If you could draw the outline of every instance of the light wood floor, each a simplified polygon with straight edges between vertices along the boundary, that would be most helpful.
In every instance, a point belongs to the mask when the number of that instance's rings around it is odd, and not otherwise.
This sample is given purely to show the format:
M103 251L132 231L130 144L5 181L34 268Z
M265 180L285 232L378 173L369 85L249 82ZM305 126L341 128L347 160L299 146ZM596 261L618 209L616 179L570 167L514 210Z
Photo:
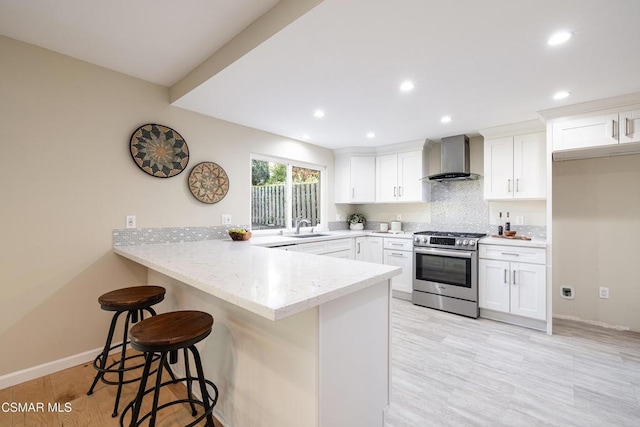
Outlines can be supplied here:
M387 427L462 426L550 426L605 427L640 426L640 334L615 331L573 322L555 321L554 336L483 319L474 320L413 305L405 301L393 299L392 402L387 419ZM99 383L93 396L85 396L95 374L92 364L85 364L0 391L0 402L70 402L73 410L68 413L0 413L0 427L23 426L116 426L119 420L110 417L116 388ZM160 426L185 425L193 419L186 408L177 405L161 413ZM124 388L122 401L127 402L135 395L136 383ZM176 388L162 399L173 400L171 394L184 393L184 389Z
M96 373L92 363L87 363L5 389L0 390L0 402L44 403L44 411L11 413L0 410L0 427L32 426L37 427L60 426L86 426L107 427L119 425L119 416L115 418L111 417L115 400L116 387L99 382L91 396L86 395ZM185 403L166 408L159 412L156 426L183 426L193 421L189 407ZM176 400L176 396L186 399L186 389L181 383L161 388L160 403ZM139 383L135 382L123 387L120 406L120 414L125 405L134 398ZM53 404L59 401L62 412L49 412L48 407L49 403ZM151 404L151 398L146 398L141 413L149 412ZM64 403L70 403L70 412L64 412ZM165 380L169 378L164 372L162 379ZM216 421L216 427L223 427L220 423ZM135 375L135 370L127 375ZM197 425L205 425L204 420Z
M387 427L442 426L556 426L603 427L640 426L640 334L606 329L576 322L554 321L554 335L550 336L543 333L482 319L470 319L413 305L409 302L393 299L392 402L387 419Z

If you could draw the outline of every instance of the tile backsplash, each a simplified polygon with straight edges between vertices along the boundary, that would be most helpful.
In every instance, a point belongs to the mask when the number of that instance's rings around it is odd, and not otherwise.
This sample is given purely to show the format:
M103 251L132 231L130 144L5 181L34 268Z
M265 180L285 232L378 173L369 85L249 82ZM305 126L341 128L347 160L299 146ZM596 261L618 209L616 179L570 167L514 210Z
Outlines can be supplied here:
M149 244L187 242L230 238L227 231L230 228L248 228L248 225L225 225L223 226L206 226L184 227L145 228L119 229L113 230L112 234L113 238L113 246L124 246Z

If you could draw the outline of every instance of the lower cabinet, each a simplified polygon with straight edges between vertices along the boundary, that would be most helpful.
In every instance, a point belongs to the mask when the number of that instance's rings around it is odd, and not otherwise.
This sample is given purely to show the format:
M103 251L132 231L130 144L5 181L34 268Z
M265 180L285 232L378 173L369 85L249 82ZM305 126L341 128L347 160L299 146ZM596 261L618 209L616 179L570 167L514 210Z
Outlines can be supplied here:
M413 242L411 239L393 238L384 238L384 249L383 253L384 259L384 264L400 267L402 268L402 274L391 279L392 283L392 290L401 292L404 294L394 296L401 296L410 299L413 287L412 283L413 279Z
M355 259L357 260L376 263L383 264L383 237L363 236L355 238Z
M302 252L336 257L350 259L354 259L354 240L353 236L348 238L343 238L339 239L315 242L305 243L297 245L297 251Z
M541 248L531 248L506 246L480 245L479 272L479 305L481 309L487 309L540 320L546 320L546 250Z

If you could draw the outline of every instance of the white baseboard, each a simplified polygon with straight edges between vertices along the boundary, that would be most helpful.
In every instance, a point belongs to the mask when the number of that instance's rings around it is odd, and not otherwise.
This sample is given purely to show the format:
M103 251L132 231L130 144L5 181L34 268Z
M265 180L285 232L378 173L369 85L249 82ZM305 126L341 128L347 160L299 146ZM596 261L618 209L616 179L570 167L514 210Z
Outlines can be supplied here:
M553 318L564 320L568 320L587 324L601 327L621 331L630 331L630 326L611 325L604 322L589 320L582 319L576 316L556 314L553 314Z
M97 355L103 351L102 347L53 361L0 376L0 390L6 388L28 381L48 375L69 368L93 361ZM119 348L111 352L112 354L121 351ZM114 345L120 344L116 342Z

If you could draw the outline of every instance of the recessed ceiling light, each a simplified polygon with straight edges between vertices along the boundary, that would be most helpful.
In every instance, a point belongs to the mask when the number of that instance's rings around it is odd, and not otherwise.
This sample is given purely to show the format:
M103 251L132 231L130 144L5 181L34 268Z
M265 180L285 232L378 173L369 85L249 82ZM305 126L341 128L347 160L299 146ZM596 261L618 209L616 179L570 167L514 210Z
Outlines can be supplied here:
M325 114L323 110L316 110L314 113L314 117L319 118L321 118L325 116Z
M566 91L559 91L553 95L553 99L558 100L566 98L570 95L570 92Z
M570 39L573 33L564 31L562 32L558 32L551 36L548 40L548 45L553 45L551 46L558 45L564 43Z
M414 89L414 85L413 82L409 81L404 81L400 86L400 90L404 92L406 92L410 91Z
M368 132L366 135L366 137L372 139L370 138L375 138L375 133L373 132Z
M449 116L445 116L441 118L441 122L444 123L448 123L452 121L452 118Z
M308 140L310 139L310 136L308 134L304 134L302 137L303 139Z

